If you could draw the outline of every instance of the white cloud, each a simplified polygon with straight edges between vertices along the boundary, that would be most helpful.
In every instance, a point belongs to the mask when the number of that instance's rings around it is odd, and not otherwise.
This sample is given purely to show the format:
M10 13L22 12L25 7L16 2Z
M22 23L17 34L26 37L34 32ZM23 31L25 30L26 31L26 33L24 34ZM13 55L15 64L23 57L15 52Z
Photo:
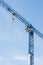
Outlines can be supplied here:
M14 60L19 61L20 61L28 63L28 65L30 65L30 55L27 56L23 55L14 55L13 57L7 58L0 56L0 65L2 64L5 65L10 65L12 63L8 61L12 60L10 61L16 61ZM36 57L36 55L34 61L35 65L43 65L43 57Z
M14 60L19 61L27 62L27 59L29 64L29 55L28 57L24 55L15 55L15 56L8 58L0 56L0 65L11 65L12 63L8 61L16 61Z
M4 61L5 59L5 58L0 56L0 61Z
M11 58L14 60L25 61L29 60L29 55L28 57L24 55L15 55Z
M12 58L15 60L19 60L24 61L22 60L27 61L27 58L24 56L17 56L17 55Z
M11 65L11 64L7 58L5 57L0 56L0 65Z
M12 65L12 63L8 61L12 60L10 61L16 61L14 60L19 61L27 62L27 60L29 64L29 55L28 57L24 55L15 55L15 57L14 55L12 59L12 57L8 58L0 56L0 65Z

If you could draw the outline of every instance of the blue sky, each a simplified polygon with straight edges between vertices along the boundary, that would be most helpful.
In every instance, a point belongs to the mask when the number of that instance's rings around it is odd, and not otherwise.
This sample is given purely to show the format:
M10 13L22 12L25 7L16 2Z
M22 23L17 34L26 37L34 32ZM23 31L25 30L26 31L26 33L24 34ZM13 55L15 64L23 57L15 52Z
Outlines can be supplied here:
M15 18L14 23L14 27L12 32L12 16L13 18L12 14L11 14L1 6L0 7L0 65L28 65L30 59L28 58L27 60L28 54L28 46L29 42L28 44L29 40L29 35L25 30L25 25L20 22L22 21L20 21L14 17ZM6 2L19 13L25 18L37 29L41 32L43 33L43 0L3 0ZM35 34L34 35L34 49L35 53L34 51L35 57L35 65L43 65L43 39L42 39L38 36Z

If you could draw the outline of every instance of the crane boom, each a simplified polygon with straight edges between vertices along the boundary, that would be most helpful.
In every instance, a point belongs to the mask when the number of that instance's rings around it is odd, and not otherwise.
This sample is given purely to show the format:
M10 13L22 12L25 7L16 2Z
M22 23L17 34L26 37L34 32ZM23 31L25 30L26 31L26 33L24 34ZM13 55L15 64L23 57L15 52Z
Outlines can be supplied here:
M0 0L0 5L6 9L7 10L13 15L17 18L23 23L27 26L30 26L28 27L33 26L29 23L31 22L29 22L23 17L16 11L7 4L4 0Z
M32 28L35 33L42 38L43 38L43 34L41 34L38 30L33 27L29 21L28 21L16 11L7 4L4 0L0 0L0 5L6 9L7 10L18 19L24 24L30 28Z

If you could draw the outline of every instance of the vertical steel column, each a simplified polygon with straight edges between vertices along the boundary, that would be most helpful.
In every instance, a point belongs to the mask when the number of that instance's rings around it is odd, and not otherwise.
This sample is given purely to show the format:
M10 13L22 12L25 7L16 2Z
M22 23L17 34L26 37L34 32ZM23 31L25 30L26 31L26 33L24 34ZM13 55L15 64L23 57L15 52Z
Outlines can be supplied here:
M30 65L34 65L34 33L32 29L29 33L29 48L30 60Z

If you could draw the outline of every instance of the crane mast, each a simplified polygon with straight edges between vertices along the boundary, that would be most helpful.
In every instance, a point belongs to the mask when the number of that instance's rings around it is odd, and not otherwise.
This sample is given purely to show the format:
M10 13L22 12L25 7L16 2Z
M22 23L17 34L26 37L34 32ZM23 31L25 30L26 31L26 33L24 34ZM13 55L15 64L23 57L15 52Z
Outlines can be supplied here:
M29 47L30 59L30 65L34 65L34 33L32 29L29 33Z
M34 28L30 22L28 21L16 11L7 4L4 0L0 0L0 5L10 12L10 13L18 19L24 24L26 25L26 30L29 34L29 47L28 54L30 54L30 65L34 65L34 31L39 37L43 38L43 34L41 34L38 30Z

